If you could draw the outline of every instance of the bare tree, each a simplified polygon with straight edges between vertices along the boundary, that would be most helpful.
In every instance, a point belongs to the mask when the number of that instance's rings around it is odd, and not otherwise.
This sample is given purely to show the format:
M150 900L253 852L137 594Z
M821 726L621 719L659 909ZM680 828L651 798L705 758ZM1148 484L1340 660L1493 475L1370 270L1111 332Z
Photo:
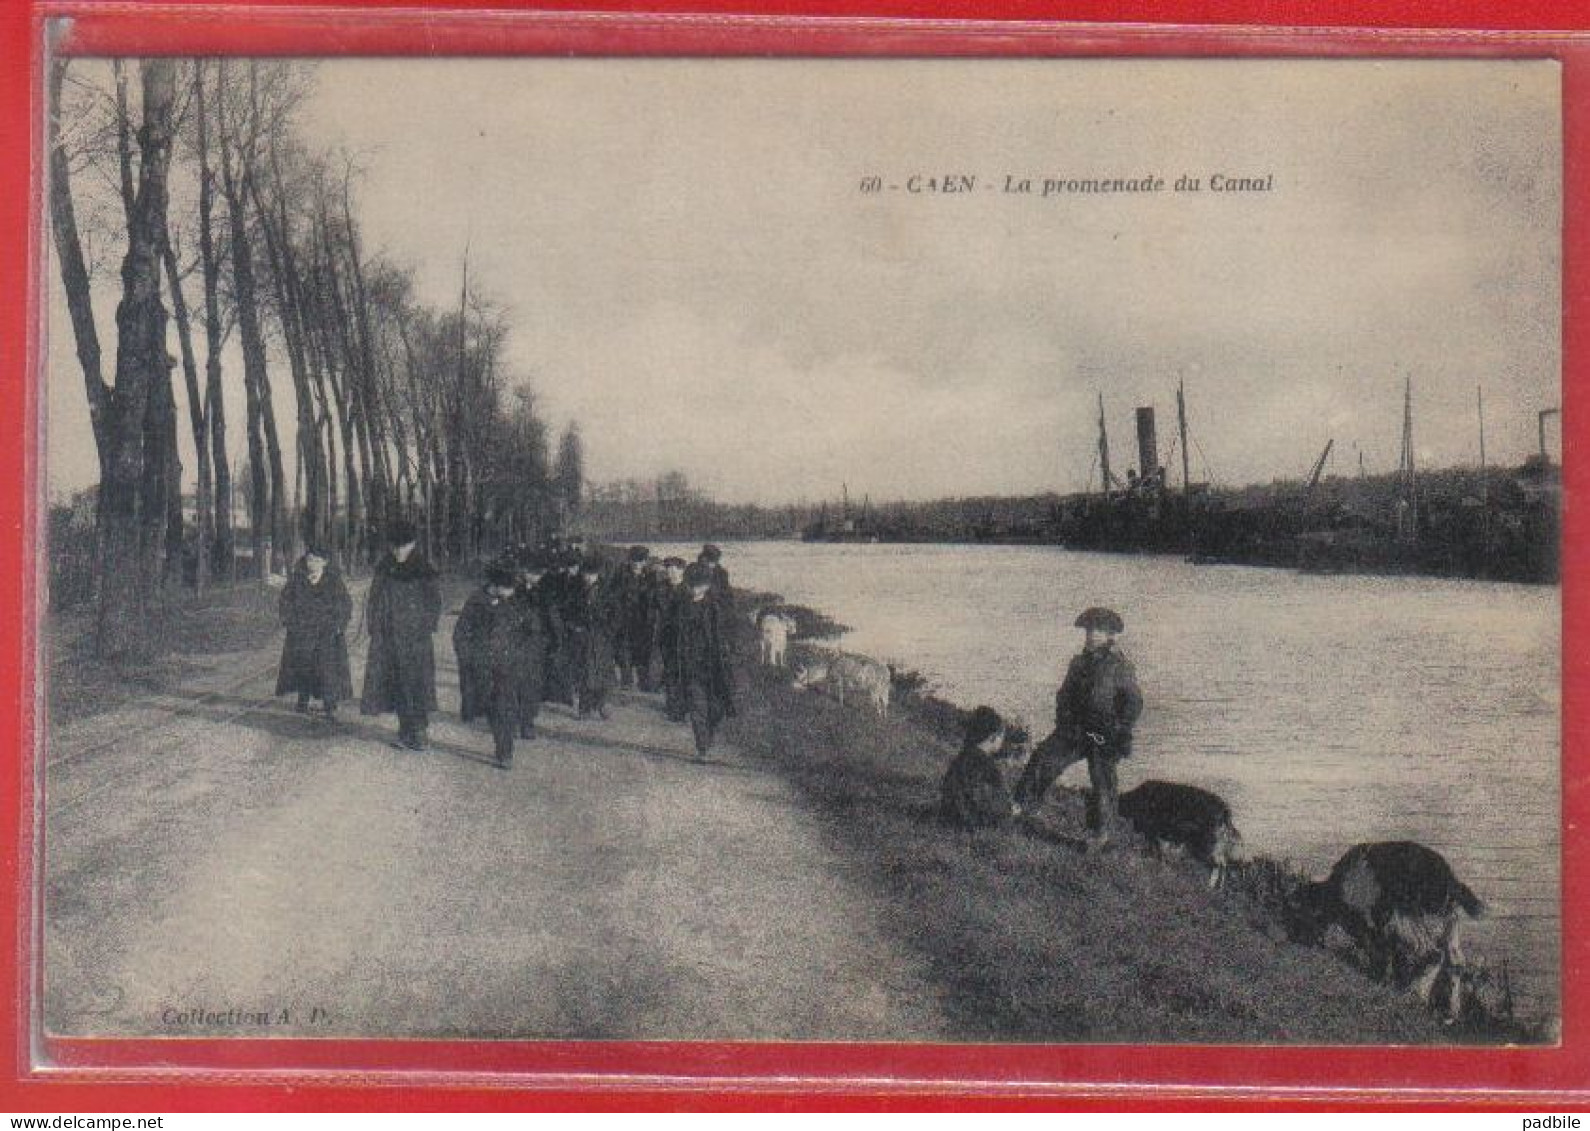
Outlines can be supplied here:
M256 577L280 565L285 519L285 475L277 433L263 331L260 320L250 234L248 230L245 191L257 147L259 119L250 102L246 131L239 131L236 121L235 92L229 89L227 59L220 62L218 130L221 143L222 184L229 215L234 296L241 339L247 407L252 507L251 511L252 545ZM265 548L268 530L271 549L268 562Z
M94 318L89 272L83 250L71 187L70 161L62 135L63 85L70 61L62 57L52 58L49 70L49 112L47 120L50 206L53 236L79 363L82 370L101 477L105 477L109 452L109 414L110 392L103 375L101 347Z
M199 588L232 571L233 464L227 444L222 354L232 325L239 329L250 471L240 493L251 517L256 570L277 567L295 532L338 545L351 556L373 553L392 517L414 518L439 556L459 558L543 535L579 500L584 468L576 434L565 435L558 481L549 467L547 430L531 397L506 366L509 318L465 278L456 307L443 312L415 300L414 272L367 250L360 230L352 160L315 151L297 134L292 112L304 88L294 63L126 62L111 60L98 75L54 61L49 72L50 197L55 248L85 385L101 472L98 550L102 645L108 655L138 652L160 579L174 575L184 546L182 446L192 440ZM93 312L93 239L112 247L126 228L115 383L106 382ZM272 400L270 341L279 340L296 399L294 483L287 482ZM179 436L174 370L180 361L188 409L188 441ZM72 94L72 139L63 138L62 89ZM196 273L203 282L202 311L190 307L187 289ZM90 171L81 200L74 200L73 175ZM206 352L200 376L196 322L202 323ZM188 168L197 197L172 170ZM169 321L175 325L174 359L166 346ZM80 208L92 221L79 231Z
M583 441L577 424L571 423L564 431L559 443L553 477L554 491L562 514L568 520L577 515L581 505L585 474Z
M207 97L207 63L200 59L194 64L195 114L195 153L199 183L200 255L203 275L206 348L206 376L203 415L209 427L209 461L214 472L213 516L207 519L213 529L214 559L229 580L236 571L232 524L232 480L227 445L221 357L223 345L219 295L221 274L213 228L214 178L209 155L210 107ZM202 469L206 461L201 456L201 492L203 488ZM196 444L202 449L205 443L196 437Z
M97 628L98 649L101 655L120 656L144 651L150 599L158 578L166 515L164 506L153 507L145 479L152 404L163 384L169 391L170 371L165 341L167 313L161 301L161 254L166 242L167 180L171 156L176 65L171 59L150 59L140 63L143 98L137 185L129 218L128 245L121 272L122 297L117 309L118 345L115 379L107 408L108 459L100 491L99 605Z
M178 334L182 365L186 386L190 425L197 460L195 570L195 588L202 592L208 585L210 568L209 560L212 522L210 513L212 485L208 428L200 386L190 318L182 286L182 273L168 232L162 251L162 256ZM178 464L172 489L176 505L176 535L180 542L182 531L180 464ZM175 435L170 439L173 456L176 450Z

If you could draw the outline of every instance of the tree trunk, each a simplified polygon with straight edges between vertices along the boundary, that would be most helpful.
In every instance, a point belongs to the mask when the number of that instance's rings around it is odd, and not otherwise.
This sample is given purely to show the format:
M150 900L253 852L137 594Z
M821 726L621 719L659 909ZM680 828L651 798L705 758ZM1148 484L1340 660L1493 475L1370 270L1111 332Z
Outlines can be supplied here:
M100 492L102 531L99 560L100 592L96 643L101 657L120 657L144 652L147 644L149 602L158 574L159 533L163 528L164 508L151 515L144 513L145 445L151 403L160 384L171 380L165 344L167 314L161 302L160 259L166 231L167 177L170 162L176 63L171 59L155 58L142 62L143 123L139 133L140 160L139 181L128 233L128 247L121 271L123 295L117 309L118 345L115 382L110 401L110 461Z
M232 524L232 495L231 470L228 456L222 380L221 352L223 347L219 306L220 273L214 246L213 227L214 178L209 163L208 141L209 123L205 95L204 61L195 61L197 131L200 187L199 200L201 255L204 284L206 348L206 386L204 413L209 425L211 461L215 478L213 504L214 557L223 577L229 580L235 575L235 555Z
M49 69L48 161L50 178L49 191L52 232L73 331L77 355L83 375L102 482L107 476L110 441L108 416L110 392L103 378L101 348L93 313L89 278L79 235L70 184L69 162L60 138L60 97L68 59L54 58Z
M384 537L387 528L396 516L393 512L392 495L392 484L384 419L379 410L373 373L359 383L360 407L360 418L364 426L370 450L371 464L369 482L372 487L369 504L370 517L379 537Z
M115 85L116 119L116 133L120 190L124 219L129 228L133 224L136 205L133 168L128 86L124 61L120 59L113 59L112 64Z
M197 468L195 523L195 591L202 592L208 587L210 570L209 556L213 542L212 489L212 472L210 460L210 442L199 382L190 319L182 289L176 257L168 239L163 249L163 257L178 333L189 408L189 420L194 442ZM179 513L180 517L180 481L179 477Z
M370 458L365 470L367 497L366 516L373 544L383 537L388 524L392 519L391 485L393 481L388 468L384 421L377 406L376 373L369 315L369 306L356 230L351 213L351 195L346 177L343 183L343 208L351 286L350 300L357 332L357 368L359 376L355 392Z
M276 175L277 210L274 217L264 201L257 177L251 174L246 178L265 241L275 287L278 308L294 388L297 426L297 447L304 484L300 535L316 542L322 537L321 497L323 493L324 461L318 429L315 424L312 397L309 387L304 337L300 320L301 298L279 171Z
M320 324L326 312L320 298L321 271L318 264L312 264L305 285L301 290L302 311L301 322L304 328L304 344L315 403L315 429L325 465L324 495L321 504L324 527L323 537L332 546L340 549L343 543L338 526L338 506L339 488L335 425L332 420L332 408L327 386L335 377L327 377L333 362L326 349L325 339Z
M179 564L182 539L182 521L180 491L180 464L177 450L175 410L171 389L171 366L168 361L165 377L152 385L145 423L142 520L154 560L160 563L159 583L169 585ZM126 69L123 60L112 60L115 87L117 152L123 215L129 231L134 224L137 211L131 137L131 126ZM162 217L162 253L169 237Z
M356 446L353 434L354 426L346 388L350 378L345 358L339 374L333 337L327 325L334 311L327 292L335 287L335 276L327 247L326 260L317 276L318 320L319 342L338 426L340 430L344 477L343 484L346 501L345 521L342 532L341 545L347 557L345 564L350 564L361 541L363 526L363 507L360 487L355 467Z
M145 426L142 518L151 547L150 551L158 569L157 581L160 586L169 585L177 577L183 538L180 492L181 468L177 446L177 425L172 383L176 364L167 351L162 339L161 350L165 371L150 388ZM157 257L157 282L161 268Z
M252 257L246 221L241 180L246 171L233 170L232 129L223 108L218 106L223 191L227 201L232 241L232 258L235 298L242 350L249 419L248 429L252 493L250 514L255 577L263 577L279 554L280 516L284 477L270 398L265 347L258 314ZM220 62L220 88L224 95L227 60ZM265 542L268 530L271 535L271 561L267 561Z
M356 508L362 521L356 526L356 543L365 550L366 560L373 560L375 548L385 528L385 519L373 458L371 437L367 426L364 390L368 378L352 341L333 249L327 245L325 297L330 305L328 343L334 340L340 346L343 363L343 387L339 408L344 424L344 450L349 462L350 522ZM353 495L355 481L363 488L362 498L355 502ZM351 459L355 452L359 460L359 474L354 476ZM336 330L334 339L330 327Z

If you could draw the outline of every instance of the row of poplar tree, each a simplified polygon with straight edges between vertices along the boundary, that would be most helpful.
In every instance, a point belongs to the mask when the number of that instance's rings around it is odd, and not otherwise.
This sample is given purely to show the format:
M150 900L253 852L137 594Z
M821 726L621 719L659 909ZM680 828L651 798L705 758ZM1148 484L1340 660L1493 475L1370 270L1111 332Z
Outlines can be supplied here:
M415 298L414 272L364 248L357 218L357 168L348 154L319 151L306 143L296 118L314 84L312 66L299 61L211 60L73 61L57 57L49 68L49 200L54 248L85 386L99 464L94 566L98 650L106 656L143 651L153 611L186 580L200 590L215 580L279 569L306 540L328 545L351 565L379 551L385 525L400 518L416 521L432 556L458 560L547 533L578 507L583 477L580 435L571 425L552 457L546 425L503 361L508 328L504 312L469 288L466 253L458 304L450 309L430 308ZM121 250L114 369L107 381L92 299L96 267ZM238 484L229 451L222 363L240 357L247 447ZM277 425L285 370L297 439L285 448ZM183 447L193 463L194 517L185 517ZM188 442L180 435L175 382L184 381ZM247 504L247 527L234 521L234 496Z

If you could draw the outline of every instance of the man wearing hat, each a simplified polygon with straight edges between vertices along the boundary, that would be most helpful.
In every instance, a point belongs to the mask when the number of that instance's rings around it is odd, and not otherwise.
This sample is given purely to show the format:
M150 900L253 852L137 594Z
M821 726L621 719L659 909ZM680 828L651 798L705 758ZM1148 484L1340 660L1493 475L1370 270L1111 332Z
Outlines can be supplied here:
M655 604L652 593L655 583L655 573L647 567L652 558L646 546L636 545L629 548L624 569L614 580L618 610L618 636L616 646L620 685L626 688L638 686L641 691L652 691L651 664L654 639L653 611Z
M711 745L717 726L730 711L732 684L723 611L711 595L712 575L705 563L697 562L685 569L683 580L685 590L676 613L673 643L675 675L684 712L691 724L697 757L704 757Z
M548 698L548 683L561 623L560 613L547 594L548 572L546 559L534 553L520 555L515 563L516 592L513 600L520 606L524 630L529 639L521 672L521 688L519 738L535 738L534 725L542 702Z
M1055 731L1035 748L1014 794L1018 807L1029 810L1040 803L1055 779L1071 764L1086 758L1092 787L1087 807L1088 847L1101 848L1108 843L1117 821L1117 762L1131 754L1132 729L1144 706L1133 665L1116 647L1116 637L1125 629L1121 617L1109 608L1093 607L1083 611L1074 624L1085 631L1084 649L1072 660L1056 698Z
M710 578L710 597L719 608L722 619L726 625L733 616L733 601L729 573L722 563L722 551L716 544L704 544L697 561L706 569ZM734 717L735 711L732 696L726 696L723 705L724 714L728 717ZM725 640L726 648L729 642Z
M575 703L572 646L566 627L566 612L579 591L581 559L570 550L562 539L555 538L553 548L546 559L546 570L538 587L540 596L548 613L548 625L551 631L544 677L543 700L571 706Z
M517 580L512 563L498 563L487 568L484 586L469 597L455 624L453 642L458 661L462 718L466 723L484 714L492 729L496 762L501 769L511 766L515 736L519 735L526 705L525 669L532 663L532 649L542 642L527 631L526 605L516 600Z
M722 564L722 549L714 544L705 544L697 557L699 562L708 568L711 580L711 596L716 600L727 603L731 595L731 589L728 571Z
M679 676L678 627L689 592L683 582L688 563L676 556L669 556L662 561L662 575L654 591L654 618L656 646L661 662L665 714L671 721L682 722L687 718L683 690Z
M615 638L618 625L618 607L612 582L604 574L603 562L592 554L581 562L575 587L566 594L563 617L566 644L565 659L578 717L607 719L607 699L615 681Z
M941 783L940 819L946 824L965 829L993 827L1008 822L1014 811L1014 805L1000 766L1000 760L1012 752L1005 748L1005 723L994 709L985 705L973 711L967 721L961 750L951 763Z
M425 750L428 715L437 705L432 637L438 625L441 609L438 572L417 549L417 531L412 523L398 520L389 530L389 552L377 563L367 597L366 624L370 636L361 707L362 714L370 715L395 712L399 720L399 735L395 745L407 750Z

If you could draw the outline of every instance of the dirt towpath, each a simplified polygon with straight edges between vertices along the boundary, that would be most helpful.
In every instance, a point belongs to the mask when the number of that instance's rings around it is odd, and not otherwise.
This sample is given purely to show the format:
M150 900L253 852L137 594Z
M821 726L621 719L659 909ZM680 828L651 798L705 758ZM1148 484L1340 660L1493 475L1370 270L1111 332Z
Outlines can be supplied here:
M887 936L859 877L848 876L784 781L727 745L694 762L688 729L665 721L655 696L619 695L608 722L579 721L557 706L543 712L541 739L520 745L510 772L491 766L489 733L459 723L449 615L436 638L443 712L424 755L389 748L394 720L346 716L334 726L293 714L289 700L270 700L279 638L221 661L205 685L171 690L56 731L48 749L45 857L46 1029L57 1035L272 1035L652 1039L944 1039L948 1029L921 961ZM362 641L353 648L356 687L364 661Z

